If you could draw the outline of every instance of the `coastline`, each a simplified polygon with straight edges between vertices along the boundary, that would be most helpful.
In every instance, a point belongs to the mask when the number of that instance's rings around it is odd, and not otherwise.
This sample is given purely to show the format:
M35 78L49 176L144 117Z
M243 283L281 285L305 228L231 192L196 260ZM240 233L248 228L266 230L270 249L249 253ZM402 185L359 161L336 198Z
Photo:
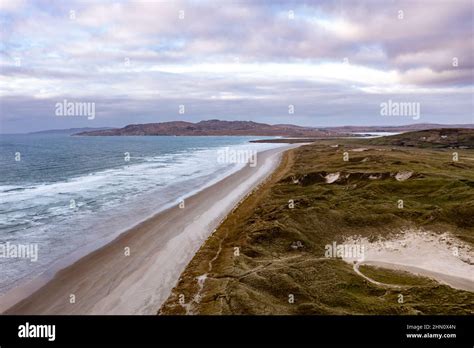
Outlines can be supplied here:
M155 314L167 298L186 266L200 247L231 211L240 202L272 173L279 164L282 152L297 146L287 146L258 152L258 162L256 167L247 166L196 193L185 200L184 210L175 206L159 213L121 234L111 242L84 256L71 265L59 270L47 283L39 278L25 285L12 289L0 298L0 310L5 314ZM74 295L75 303L70 303L71 295ZM125 248L129 248L129 256L125 255Z

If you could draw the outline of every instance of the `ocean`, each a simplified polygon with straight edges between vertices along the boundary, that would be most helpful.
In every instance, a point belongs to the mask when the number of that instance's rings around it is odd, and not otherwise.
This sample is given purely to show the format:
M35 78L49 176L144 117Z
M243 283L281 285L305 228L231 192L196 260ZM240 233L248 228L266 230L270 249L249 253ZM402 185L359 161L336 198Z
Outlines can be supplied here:
M0 135L0 294L28 280L47 273L56 263L69 258L80 250L92 250L110 241L124 231L160 211L177 204L185 198L249 164L218 160L219 155L230 150L240 153L251 153L281 146L282 144L248 143L261 137L224 136L187 136L183 137L163 136L92 137L44 134L26 135ZM37 247L37 258L31 257L35 246ZM20 255L22 246L24 254Z

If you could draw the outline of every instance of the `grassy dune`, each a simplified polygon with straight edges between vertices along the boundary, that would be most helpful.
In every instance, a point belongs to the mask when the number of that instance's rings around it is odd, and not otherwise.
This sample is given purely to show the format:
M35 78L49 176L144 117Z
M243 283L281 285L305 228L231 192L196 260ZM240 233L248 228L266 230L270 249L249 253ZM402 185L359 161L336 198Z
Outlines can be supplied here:
M274 175L232 213L202 247L188 266L170 297L160 311L161 314L446 314L471 314L474 293L454 289L431 280L406 273L365 266L360 267L360 271L373 279L394 286L385 288L369 282L355 273L351 265L339 259L324 257L324 245L343 241L346 236L359 235L374 239L396 233L405 228L419 228L437 232L448 232L474 246L474 150L453 148L401 147L386 145L390 140L339 139L319 141L288 152ZM400 182L395 177L408 171L411 176ZM327 177L337 178L336 172L340 177L332 183L325 182ZM458 152L458 161L453 161L453 152ZM403 210L398 207L399 200L403 200Z

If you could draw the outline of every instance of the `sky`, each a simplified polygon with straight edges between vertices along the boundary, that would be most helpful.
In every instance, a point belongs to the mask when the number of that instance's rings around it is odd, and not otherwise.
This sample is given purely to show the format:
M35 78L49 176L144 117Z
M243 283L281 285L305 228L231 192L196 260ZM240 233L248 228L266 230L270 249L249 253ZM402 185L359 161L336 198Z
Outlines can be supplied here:
M42 1L0 0L0 133L22 133L47 129L83 127L120 127L130 124L181 120L195 122L208 119L245 120L275 124L286 123L319 127L350 125L397 125L419 123L465 124L474 122L474 0L350 1L234 1L224 0L202 1L74 1ZM64 102L94 105L95 117L77 113L69 115L57 115L57 105ZM382 105L418 105L419 113L381 113Z

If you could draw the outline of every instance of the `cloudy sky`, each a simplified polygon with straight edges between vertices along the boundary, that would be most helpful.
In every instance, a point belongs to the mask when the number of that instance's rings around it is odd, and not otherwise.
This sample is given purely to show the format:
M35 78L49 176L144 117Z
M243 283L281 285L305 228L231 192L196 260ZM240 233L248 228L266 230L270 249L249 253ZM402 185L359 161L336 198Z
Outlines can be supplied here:
M396 125L425 122L448 123L472 123L474 118L474 2L469 0L351 1L233 1L223 0L201 1L40 1L0 0L1 39L0 44L0 133L25 132L55 128L121 126L128 124L179 120L198 121L204 119L248 120L271 123L289 123L312 126L360 125ZM66 101L95 103L96 115L94 119L83 117L59 117L55 115L55 104ZM388 101L420 103L420 117L381 115L381 104ZM179 113L180 105L184 105L184 114ZM289 112L291 104L295 113Z

